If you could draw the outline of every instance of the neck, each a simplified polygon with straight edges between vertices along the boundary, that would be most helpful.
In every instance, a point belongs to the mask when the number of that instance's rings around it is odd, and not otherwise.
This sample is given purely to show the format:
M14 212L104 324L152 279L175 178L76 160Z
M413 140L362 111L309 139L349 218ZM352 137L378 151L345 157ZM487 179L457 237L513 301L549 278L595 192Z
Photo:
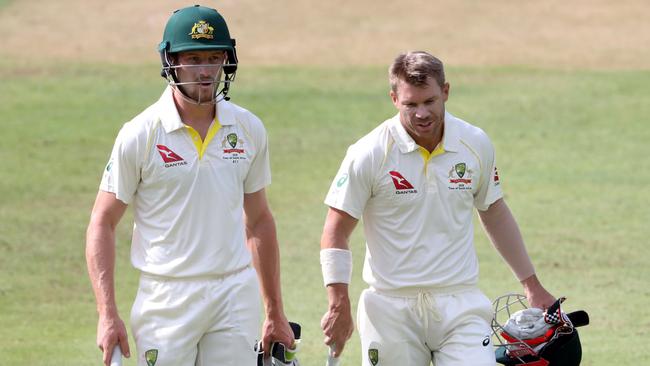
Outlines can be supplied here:
M432 137L428 137L411 136L418 145L424 148L431 153L439 145L442 140L444 131L444 123L442 123L437 126L433 133Z
M217 108L217 103L206 103L198 104L190 100L175 89L173 93L174 101L181 119L186 124L195 127L207 124L208 125L214 120Z

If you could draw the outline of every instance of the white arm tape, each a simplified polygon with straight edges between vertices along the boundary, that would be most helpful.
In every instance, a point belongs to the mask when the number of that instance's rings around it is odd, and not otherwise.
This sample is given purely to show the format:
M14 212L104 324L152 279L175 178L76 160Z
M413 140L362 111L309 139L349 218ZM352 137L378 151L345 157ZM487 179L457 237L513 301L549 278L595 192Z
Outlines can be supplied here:
M349 250L334 248L328 248L320 250L320 260L324 282L325 286L336 283L342 283L349 284L351 280L352 268L352 258L351 251Z

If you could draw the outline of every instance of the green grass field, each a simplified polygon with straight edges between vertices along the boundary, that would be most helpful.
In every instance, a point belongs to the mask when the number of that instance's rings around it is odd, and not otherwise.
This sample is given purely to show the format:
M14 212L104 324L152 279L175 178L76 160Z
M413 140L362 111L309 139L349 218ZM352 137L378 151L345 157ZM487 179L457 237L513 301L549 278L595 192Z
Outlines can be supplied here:
M646 345L650 327L650 252L647 248L649 210L646 198L650 177L646 156L650 134L646 116L650 115L650 71L559 71L512 67L494 68L451 68L447 71L452 87L448 111L485 129L496 145L499 170L507 201L517 217L539 275L552 294L567 296L567 310L586 309L593 323L581 331L585 365L642 365L650 361ZM84 260L85 229L103 169L120 126L158 98L164 86L155 65L129 66L88 66L55 64L48 67L0 63L3 84L0 90L0 159L0 365L100 365L100 354L95 345L96 313ZM288 317L303 324L304 344L299 358L304 366L323 365L325 352L318 323L327 306L318 261L319 239L326 210L322 201L348 145L395 112L388 97L385 68L253 68L243 65L232 92L233 101L250 109L264 120L270 136L274 183L267 189L277 223L282 255L282 274L285 308ZM478 228L476 245L481 261L481 286L490 298L521 288ZM122 317L127 319L136 288L137 274L129 265L131 215L127 214L119 228L117 274L118 300ZM364 286L360 278L363 249L361 230L356 231L351 242L356 262L351 290L354 300ZM355 332L343 358L345 365L359 365L359 343Z

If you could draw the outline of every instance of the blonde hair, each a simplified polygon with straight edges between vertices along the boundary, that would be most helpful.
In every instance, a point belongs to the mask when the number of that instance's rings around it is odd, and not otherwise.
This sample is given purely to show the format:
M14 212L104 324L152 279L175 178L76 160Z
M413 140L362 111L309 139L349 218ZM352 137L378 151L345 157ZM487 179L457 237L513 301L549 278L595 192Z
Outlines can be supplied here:
M409 84L416 86L423 86L427 84L428 77L433 78L441 88L445 83L444 67L442 61L427 52L421 51L410 51L412 52L403 53L397 56L392 64L389 68L389 79L392 91L397 93L397 85L400 79Z

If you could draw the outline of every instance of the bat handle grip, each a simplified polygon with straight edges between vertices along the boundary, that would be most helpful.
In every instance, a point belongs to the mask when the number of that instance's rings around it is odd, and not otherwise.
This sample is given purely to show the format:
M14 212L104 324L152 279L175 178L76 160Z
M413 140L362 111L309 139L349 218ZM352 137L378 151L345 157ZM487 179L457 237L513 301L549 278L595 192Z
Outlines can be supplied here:
M119 344L118 344L114 347L110 363L110 366L122 366L122 353Z
M326 363L326 366L339 366L341 365L340 360L338 357L334 357L335 347L337 346L333 345L329 347L328 356Z

